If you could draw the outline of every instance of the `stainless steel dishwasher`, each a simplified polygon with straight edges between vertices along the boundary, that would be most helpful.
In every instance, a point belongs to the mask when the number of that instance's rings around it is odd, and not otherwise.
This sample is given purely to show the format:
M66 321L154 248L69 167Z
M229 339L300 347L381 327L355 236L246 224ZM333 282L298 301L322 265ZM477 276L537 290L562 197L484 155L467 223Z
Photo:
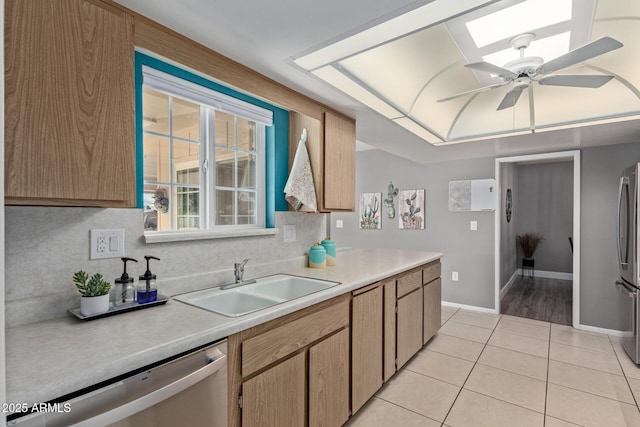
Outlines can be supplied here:
M61 407L69 410L49 413L34 413L9 421L7 425L30 426L80 426L149 427L180 426L227 427L227 344L225 340L206 347L118 380L110 384L60 403Z

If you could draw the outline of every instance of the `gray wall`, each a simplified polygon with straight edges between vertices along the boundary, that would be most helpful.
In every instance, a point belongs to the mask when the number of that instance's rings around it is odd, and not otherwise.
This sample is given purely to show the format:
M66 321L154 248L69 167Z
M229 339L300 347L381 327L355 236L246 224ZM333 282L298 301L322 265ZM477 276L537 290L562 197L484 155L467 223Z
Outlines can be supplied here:
M383 215L381 230L359 230L358 225L358 213L331 213L331 233L339 247L362 247L371 246L443 251L443 300L480 307L494 308L494 212L448 212L448 181L494 177L494 158L419 165L378 150L357 153L357 197L362 192L383 192L383 199L390 179L400 189L426 188L426 229L421 231L398 230L397 219L388 219ZM581 156L581 264L580 324L615 330L625 330L629 319L625 312L627 302L614 286L617 270L615 242L615 217L618 179L622 170L635 162L640 162L640 143L633 143L583 149ZM517 206L519 195L514 192L516 222L522 210ZM478 220L478 232L469 231L469 220ZM460 282L451 282L451 271L459 271ZM338 219L344 220L344 228L337 229L334 222ZM510 276L513 271L501 271L501 277Z
M500 163L500 176L501 200L500 204L503 215L500 222L501 237L500 242L500 254L501 258L500 263L500 289L504 288L518 268L517 264L516 247L516 223L519 217L518 207L519 191L517 191L518 185L518 181L517 166L512 163ZM507 222L505 214L507 188L512 190L512 212L511 221Z
M152 264L152 270L158 277L157 281L159 292L168 295L212 286L233 280L233 263L250 257L244 276L250 278L281 272L292 266L303 266L307 259L303 256L313 243L325 237L327 214L276 212L276 227L286 224L296 225L296 242L284 243L282 235L146 244L143 240L143 212L139 209L117 209L26 207L8 206L5 210L6 219L5 314L7 327L64 316L67 309L79 306L79 295L71 280L73 273L81 269L91 273L100 272L111 282L122 273L121 259L89 260L89 229L125 228L125 255L137 259L139 263L128 263L128 273L135 278L144 273L144 255L153 255L162 259Z
M356 180L356 192L358 199L361 192L382 192L385 199L389 180L399 189L425 189L425 230L398 229L398 218L388 220L383 204L382 215L382 228L378 230L359 230L359 213L331 213L331 235L339 247L378 247L401 248L444 252L442 267L443 300L456 303L488 308L494 307L494 216L492 212L448 212L448 182L454 180L494 178L494 158L478 159L420 165L379 150L361 151L357 155ZM478 231L470 231L470 220L478 221ZM459 272L459 282L451 282L451 271ZM337 229L334 222L339 219L344 220L344 228ZM395 202L397 211L398 201L396 197Z
M623 169L640 161L640 143L635 143L586 149L582 151L581 208L581 297L580 304L582 324L617 330L625 330L630 319L627 312L628 299L619 293L614 285L618 272L615 238L616 210L618 182Z
M540 233L544 238L534 254L535 264L535 269L553 272L571 273L573 268L573 259L568 238L573 235L573 162L556 162L550 163L517 165L517 197L518 215L515 222L517 235L529 232ZM523 258L521 246L517 244L517 263Z

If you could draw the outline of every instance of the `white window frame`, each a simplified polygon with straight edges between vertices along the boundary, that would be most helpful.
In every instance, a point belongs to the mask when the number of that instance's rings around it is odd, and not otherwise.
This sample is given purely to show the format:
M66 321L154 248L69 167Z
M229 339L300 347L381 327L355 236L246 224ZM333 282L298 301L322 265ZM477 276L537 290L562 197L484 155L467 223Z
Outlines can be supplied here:
M147 66L142 66L143 87L148 88L201 105L206 109L200 114L201 126L201 140L200 163L201 170L200 197L200 230L173 230L144 232L147 243L168 241L249 235L272 234L278 230L265 229L266 215L266 185L265 181L266 153L265 147L266 127L273 125L273 112L263 108ZM256 142L255 152L257 157L256 168L256 224L215 225L216 212L215 111L219 111L256 122ZM226 147L234 150L237 159L238 152L246 152L235 147ZM236 194L239 190L239 177L235 176ZM237 139L237 133L234 129L234 134ZM236 217L239 213L234 209ZM237 168L234 173L239 174Z

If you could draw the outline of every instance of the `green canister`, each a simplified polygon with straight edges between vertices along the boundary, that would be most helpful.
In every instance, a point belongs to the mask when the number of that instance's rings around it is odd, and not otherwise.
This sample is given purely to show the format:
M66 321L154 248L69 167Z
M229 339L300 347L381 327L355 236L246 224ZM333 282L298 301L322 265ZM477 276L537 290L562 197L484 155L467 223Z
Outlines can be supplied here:
M336 266L336 246L334 242L330 237L326 237L320 244L325 248L326 252L326 266Z
M309 268L324 268L326 265L326 251L324 247L320 243L316 243L315 245L310 248L308 257L309 259Z

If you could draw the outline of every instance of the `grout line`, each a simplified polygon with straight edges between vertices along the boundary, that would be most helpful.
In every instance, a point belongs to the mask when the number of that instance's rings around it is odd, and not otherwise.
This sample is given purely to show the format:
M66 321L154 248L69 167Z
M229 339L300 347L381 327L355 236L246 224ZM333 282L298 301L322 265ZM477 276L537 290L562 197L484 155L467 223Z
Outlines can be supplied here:
M392 401L390 401L384 398L379 396L377 394L373 397L393 405L401 409L415 414L423 418L429 419L442 424L444 423L444 421L440 421L436 419L432 418L408 408L407 408Z
M442 423L444 425L452 409L459 397L461 393L471 374L477 365L479 360L488 344L488 343L496 328L502 318L502 315L499 315L499 319L483 347L481 351L474 362L472 367L464 381L452 403L447 412ZM469 340L467 341L474 342Z
M611 345L614 350L614 354L619 365L632 396L636 404L640 411L640 405L639 405L634 392L629 382L629 378L626 374L620 358L615 350L615 348L612 341L610 336L607 336ZM628 357L623 346L623 357Z
M550 360L551 336L551 326L549 329L549 340L547 356L547 372L545 386L544 410L543 419L543 427L546 426L547 409L549 378L550 363L551 359Z

